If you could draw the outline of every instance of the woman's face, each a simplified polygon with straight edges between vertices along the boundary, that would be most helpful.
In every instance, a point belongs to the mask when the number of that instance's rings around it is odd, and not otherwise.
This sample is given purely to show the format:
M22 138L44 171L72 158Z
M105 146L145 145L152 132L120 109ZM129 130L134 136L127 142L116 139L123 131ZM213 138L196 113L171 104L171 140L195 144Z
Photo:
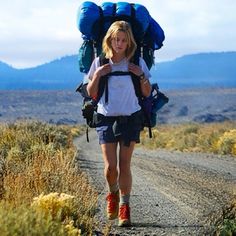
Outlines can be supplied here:
M116 36L117 37L112 38L111 45L114 52L121 55L125 55L125 54L128 44L127 40L126 35L123 31L119 31Z

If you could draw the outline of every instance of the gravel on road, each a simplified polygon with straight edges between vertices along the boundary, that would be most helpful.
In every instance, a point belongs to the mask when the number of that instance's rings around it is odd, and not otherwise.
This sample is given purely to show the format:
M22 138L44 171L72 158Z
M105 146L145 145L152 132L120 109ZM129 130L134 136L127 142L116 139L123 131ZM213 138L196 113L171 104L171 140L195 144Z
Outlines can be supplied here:
M236 159L229 156L222 156L210 154L173 152L162 150L149 150L139 146L135 150L132 159L132 167L133 185L130 206L131 204L131 211L132 227L126 228L118 228L116 219L111 222L111 235L198 235L211 235L212 229L212 220L221 216L224 208L236 194ZM91 183L97 190L99 194L98 210L96 215L101 227L98 231L100 233L107 223L105 212L105 205L106 187L103 172L103 160L95 131L89 131L90 141L88 144L85 135L74 140L77 150L77 158L78 164L82 170L86 172Z

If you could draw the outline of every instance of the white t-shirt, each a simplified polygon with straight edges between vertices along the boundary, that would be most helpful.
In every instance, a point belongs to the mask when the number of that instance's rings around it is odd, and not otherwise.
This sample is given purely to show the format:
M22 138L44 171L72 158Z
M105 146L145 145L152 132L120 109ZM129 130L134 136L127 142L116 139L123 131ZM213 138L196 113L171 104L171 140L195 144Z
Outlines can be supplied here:
M137 96L135 95L135 91L132 80L130 75L120 76L113 76L109 77L108 82L108 104L105 103L105 91L98 103L98 107L97 112L106 116L117 116L130 115L135 112L141 109L140 105L139 105ZM109 62L112 68L112 72L117 71L122 71L127 72L129 63L125 57L123 60L118 63L113 63L110 58ZM93 62L89 71L86 79L91 79L96 70L100 65L98 56ZM139 60L139 65L144 73L146 78L149 79L151 75L145 62L141 57Z

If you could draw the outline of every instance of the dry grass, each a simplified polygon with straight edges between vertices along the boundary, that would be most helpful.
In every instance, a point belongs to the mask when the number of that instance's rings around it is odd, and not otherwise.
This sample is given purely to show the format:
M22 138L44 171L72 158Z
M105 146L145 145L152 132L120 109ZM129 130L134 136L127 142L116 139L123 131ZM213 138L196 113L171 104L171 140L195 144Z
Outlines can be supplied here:
M222 209L222 212L218 212L217 216L214 216L212 220L214 224L213 223L214 227L212 230L212 235L221 236L231 236L236 235L236 198L234 197L230 203Z
M142 132L141 137L141 143L147 147L154 149L159 148L163 148L171 150L177 150L187 152L204 152L228 155L236 155L236 122L226 122L224 123L200 124L195 123L191 124L165 125L161 125L153 129L153 138L149 139L147 131Z
M97 193L91 188L85 175L76 167L74 158L75 150L72 143L73 137L84 131L77 127L61 126L56 126L34 121L28 122L19 122L12 124L4 125L0 125L0 228L1 236L14 235L54 235L58 236L63 235L92 235L93 230L97 223L94 217L97 201ZM154 139L149 139L147 133L143 131L141 140L144 145L151 148L166 148L172 150L176 150L194 152L209 152L236 155L236 127L235 123L223 123L219 124L211 124L203 125L195 124L173 125L162 125L153 130ZM219 232L225 230L225 227L235 227L235 222L230 219L219 227ZM107 235L109 232L109 227L107 227Z
M1 192L0 215L5 216L0 218L0 231L2 236L9 235L90 235L96 223L94 219L94 211L96 207L97 199L97 194L89 185L86 176L75 167L74 154L75 156L75 150L72 144L73 133L71 133L76 131L70 127L55 126L38 122L20 122L13 124L0 126L0 156L2 172L0 187ZM67 200L64 202L59 198L63 196L71 196L72 202L68 205ZM58 214L45 214L45 209L51 209L50 213L55 212L55 207ZM44 204L37 204L34 202L45 200ZM67 213L62 217L61 213L65 212L65 208ZM30 233L25 233L28 227ZM17 219L18 224L12 223ZM34 205L41 206L35 209ZM52 195L55 199L53 204ZM24 217L19 217L19 215L24 215ZM37 223L37 228L33 225ZM75 133L78 134L78 129ZM6 221L11 223L7 224Z

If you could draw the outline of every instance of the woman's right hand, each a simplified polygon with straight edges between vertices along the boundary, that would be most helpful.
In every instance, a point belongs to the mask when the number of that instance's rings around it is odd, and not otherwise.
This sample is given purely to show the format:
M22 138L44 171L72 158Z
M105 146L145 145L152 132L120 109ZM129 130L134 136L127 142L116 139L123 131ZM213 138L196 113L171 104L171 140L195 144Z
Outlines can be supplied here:
M107 74L111 72L111 66L108 62L108 64L103 65L97 68L92 78L88 84L87 87L88 94L92 97L96 97L98 93L99 82L101 77L106 75Z
M97 68L97 69L94 74L97 76L95 77L100 77L104 76L109 73L110 73L112 69L111 70L111 66L108 62L107 64L101 66Z

